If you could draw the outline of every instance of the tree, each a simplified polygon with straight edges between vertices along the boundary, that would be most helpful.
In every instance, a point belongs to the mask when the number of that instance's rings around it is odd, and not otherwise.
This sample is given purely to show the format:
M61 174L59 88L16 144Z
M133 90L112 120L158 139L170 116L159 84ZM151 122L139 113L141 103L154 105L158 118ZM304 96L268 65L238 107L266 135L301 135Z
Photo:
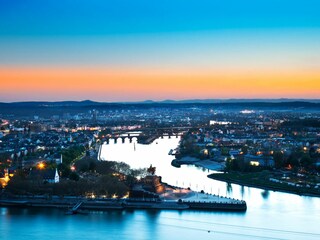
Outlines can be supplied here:
M86 157L82 159L75 162L75 165L76 169L82 172L93 171L97 169L97 165L99 164L98 160L88 157Z
M58 165L58 170L60 173L61 174L60 177L64 178L68 178L71 172L70 167L68 166L64 163Z
M113 162L113 166L112 169L116 172L121 173L127 175L129 174L131 169L130 170L130 165L127 164L123 162Z
M226 163L226 171L230 171L235 170L234 167L234 161L229 157L228 156Z
M303 155L300 161L301 165L302 166L306 168L307 169L309 169L312 165L314 163L313 159L308 155L310 154L306 154L304 155Z
M300 156L299 152L292 152L287 160L287 164L290 165L295 168L300 167L300 163L299 160Z
M277 168L281 168L283 167L285 162L284 159L284 154L281 152L274 152L273 156L275 163L275 167Z
M119 181L119 179L111 175L102 175L98 180L97 184L95 184L94 191L98 192L97 193L109 195L110 197L113 195L122 196L126 194L128 190L128 188L123 182Z
M229 149L225 147L222 147L221 150L221 154L224 156L229 156Z
M115 162L109 161L101 161L97 163L96 170L97 173L105 175L110 174L114 172L113 167Z
M71 172L69 175L69 179L74 181L78 181L80 177L79 176L76 172Z
M248 153L248 146L244 145L243 147L242 145L241 151L242 151L244 155Z
M70 164L78 158L84 153L85 149L85 147L83 146L73 146L71 147L63 150L62 153L63 158L63 162L68 165Z

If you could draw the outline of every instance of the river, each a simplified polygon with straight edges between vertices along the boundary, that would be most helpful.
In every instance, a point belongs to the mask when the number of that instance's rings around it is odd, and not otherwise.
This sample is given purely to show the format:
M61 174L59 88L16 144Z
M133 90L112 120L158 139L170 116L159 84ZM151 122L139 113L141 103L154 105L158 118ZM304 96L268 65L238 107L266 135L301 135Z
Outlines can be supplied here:
M166 138L155 140L151 145L143 145L127 140L122 144L120 140L116 145L112 141L107 145L103 145L101 152L101 158L107 160L122 161L127 163L134 168L156 166L156 174L161 175L164 182L182 187L189 187L194 190L199 191L204 190L205 192L245 200L249 209L244 213L195 211L174 211L170 210L154 211L140 210L128 211L92 212L86 215L65 216L63 211L56 209L46 209L0 208L0 240L13 239L17 240L24 239L42 240L55 238L72 239L172 239L307 239L320 239L320 231L318 225L320 218L320 198L299 196L292 194L269 191L220 182L207 178L207 175L213 172L192 166L183 166L179 168L172 167L170 164L173 157L168 154L169 150L178 146L179 138Z

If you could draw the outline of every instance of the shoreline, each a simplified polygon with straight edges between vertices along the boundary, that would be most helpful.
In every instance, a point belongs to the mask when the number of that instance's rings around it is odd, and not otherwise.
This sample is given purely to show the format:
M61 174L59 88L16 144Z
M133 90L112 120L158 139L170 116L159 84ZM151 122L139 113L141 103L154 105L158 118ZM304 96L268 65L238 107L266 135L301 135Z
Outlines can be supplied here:
M30 197L24 198L10 198L0 199L0 207L18 207L27 208L31 207L48 208L55 208L62 209L68 212L72 210L77 205L80 203L81 207L79 207L79 214L83 210L96 210L100 211L121 210L137 210L141 209L156 210L192 210L215 211L246 212L247 207L246 202L241 200L223 201L205 201L201 198L196 200L192 198L173 200L143 199L91 199L74 197L61 199L57 195L50 198L52 199ZM74 214L78 213L78 209L74 210Z
M0 207L36 207L68 209L74 209L78 210L77 204L80 210L98 210L102 211L115 210L132 210L139 209L162 210L193 210L216 211L226 211L245 212L247 208L246 202L244 201L210 194L206 193L196 192L189 189L176 187L167 185L167 190L164 194L159 194L159 198L124 198L120 199L114 198L91 198L79 196L71 196L25 195L4 195L0 196Z
M237 179L233 179L229 176L222 176L227 174L223 173L214 173L207 176L208 178L223 182L234 184L238 184L238 185L250 187L265 190L293 194L301 196L316 197L320 197L320 193L308 192L309 189L301 188L277 185L271 185L273 186L266 184L267 185L256 183L252 183L251 179L249 177L247 181Z
M280 184L268 182L262 183L254 183L250 177L246 180L235 179L229 174L223 172L224 168L223 164L214 161L208 160L201 160L198 158L189 156L185 156L179 159L174 159L171 164L176 167L180 167L182 165L193 165L197 167L202 167L206 169L219 172L220 173L213 173L208 175L207 177L218 181L235 184L255 188L266 190L286 193L293 194L301 196L316 197L320 197L320 190L318 193L309 188L301 187L297 187Z

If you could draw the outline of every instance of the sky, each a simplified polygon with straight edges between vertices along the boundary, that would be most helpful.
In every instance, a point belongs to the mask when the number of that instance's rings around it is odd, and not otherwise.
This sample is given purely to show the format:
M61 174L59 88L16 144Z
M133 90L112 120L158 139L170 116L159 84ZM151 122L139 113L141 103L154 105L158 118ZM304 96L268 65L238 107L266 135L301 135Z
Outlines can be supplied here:
M106 102L181 99L275 98L320 98L320 0L152 0L109 0L66 0L62 1L50 0L0 0L0 81L1 87L0 102L31 101L92 100Z

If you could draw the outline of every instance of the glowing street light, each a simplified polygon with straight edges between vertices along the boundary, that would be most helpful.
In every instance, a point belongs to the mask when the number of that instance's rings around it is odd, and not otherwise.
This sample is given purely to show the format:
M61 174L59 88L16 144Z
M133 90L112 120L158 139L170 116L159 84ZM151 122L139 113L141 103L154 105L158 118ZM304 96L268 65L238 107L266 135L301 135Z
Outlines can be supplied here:
M41 163L38 163L37 168L41 170L45 168L45 164L43 162L39 162Z

